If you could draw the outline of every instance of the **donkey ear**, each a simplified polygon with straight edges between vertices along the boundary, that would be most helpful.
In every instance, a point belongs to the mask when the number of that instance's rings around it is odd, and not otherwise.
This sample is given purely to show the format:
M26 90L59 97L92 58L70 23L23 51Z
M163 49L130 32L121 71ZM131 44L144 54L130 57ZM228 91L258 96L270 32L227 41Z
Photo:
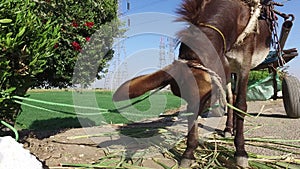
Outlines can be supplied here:
M173 64L168 66L163 69L151 74L147 75L143 75L132 79L126 82L119 87L116 91L113 96L113 101L119 101L126 100L137 97L142 95L148 91L164 86L168 85L173 78L179 71L176 72L175 65Z

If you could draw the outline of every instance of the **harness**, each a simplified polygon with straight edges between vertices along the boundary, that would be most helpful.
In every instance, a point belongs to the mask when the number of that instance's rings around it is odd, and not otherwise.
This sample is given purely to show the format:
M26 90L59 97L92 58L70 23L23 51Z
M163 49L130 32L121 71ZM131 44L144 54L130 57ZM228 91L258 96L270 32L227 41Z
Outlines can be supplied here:
M247 25L244 30L239 36L236 41L234 45L238 45L242 44L243 40L251 33L256 29L258 19L261 14L261 6L259 0L243 0L244 2L250 6L252 10L251 13L252 15ZM227 50L226 39L222 31L215 26L208 24L204 23L200 23L200 26L205 27L211 28L212 29L219 33L219 34L222 38L223 42L224 52L225 54Z
M209 24L201 23L200 22L200 26L205 27L211 28L212 29L219 33L219 34L222 38L223 42L224 53L225 53L227 49L226 40L225 36L224 35L221 30L214 26Z
M287 15L274 10L274 5L281 6L281 4L274 2L270 0L267 4L261 5L260 0L241 0L250 6L251 10L251 17L247 25L243 31L238 37L234 45L241 45L247 36L255 31L258 31L257 27L259 19L264 19L269 22L271 33L272 31L273 39L272 37L273 44L277 45L276 50L279 54L279 59L285 61L282 59L281 50L282 50L279 43L279 39L277 33L277 26L278 26L276 14L282 17L286 20L291 17L293 21L295 17L291 14ZM216 84L219 89L220 99L220 105L225 108L227 107L226 92L222 85L222 80L218 74L214 71L198 63L190 62L186 60L179 59L178 61L186 64L191 67L202 70L208 73L211 77L212 81ZM226 39L224 35L220 29L215 26L205 23L199 23L199 26L208 28L212 29L218 33L222 37L223 43L224 53L226 53L227 49Z
M258 19L260 16L262 12L261 11L262 6L261 5L259 1L260 0L250 0L252 1L247 0L247 2L243 1L248 4L252 11L251 12L251 17L247 25L243 31L238 37L235 43L234 42L234 46L238 46L242 44L244 40L248 35L252 33L256 30L257 32Z
M204 66L199 63L197 63L191 62L187 60L180 59L174 62L179 62L187 64L190 67L197 69L199 69L208 73L211 77L211 79L217 87L219 91L220 96L219 99L220 105L225 111L227 107L226 92L223 87L222 84L222 80L218 74L214 71Z
M251 9L251 17L247 25L243 31L238 37L235 43L234 42L234 46L238 46L242 44L245 38L250 34L256 31L258 31L257 27L259 18L260 19L264 19L268 22L270 26L270 30L272 33L272 45L273 47L279 55L279 57L282 63L282 65L284 65L284 61L281 56L282 52L282 48L279 43L278 33L277 29L278 25L277 19L278 21L277 14L285 19L285 21L291 19L289 20L294 21L294 16L295 15L282 13L274 9L274 6L283 6L283 4L278 3L271 0L266 3L262 5L261 6L260 0L240 0L242 1L248 5ZM204 23L199 23L199 26L204 27L206 27L212 29L218 33L221 37L223 41L224 53L226 53L227 48L226 39L224 35L220 29L210 24Z
M242 33L240 34L235 43L235 45L243 44L242 43L243 41L247 36L248 35L254 31L257 26L257 22L259 17L261 14L261 6L259 0L243 0L245 3L249 5L252 9L251 13L252 15L246 27ZM221 30L217 28L217 27L210 24L204 23L200 23L199 26L210 28L216 31L222 37L223 43L224 53L226 53L227 49L226 39L224 35Z
M214 71L198 63L188 62L190 61L180 59L179 62L185 63L190 67L191 67L202 70L206 72L210 75L212 80L217 87L218 87L220 96L219 98L220 106L224 108L226 111L227 106L226 93L222 85L222 80L218 74ZM255 8L251 10L252 15L246 27L242 33L239 36L235 43L236 44L241 44L243 41L247 36L249 34L256 28L257 24L258 18L261 12L261 6L258 0L251 0L251 3L254 3ZM209 24L203 23L199 23L200 26L205 27L212 29L218 33L222 38L224 51L222 52L225 54L227 50L226 38L225 37L221 30L219 29L215 26Z

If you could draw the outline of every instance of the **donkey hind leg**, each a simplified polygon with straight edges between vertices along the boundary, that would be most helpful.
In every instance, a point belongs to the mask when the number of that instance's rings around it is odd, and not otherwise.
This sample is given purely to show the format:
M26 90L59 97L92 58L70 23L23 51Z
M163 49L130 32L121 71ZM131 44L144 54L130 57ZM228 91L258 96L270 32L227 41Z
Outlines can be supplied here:
M234 105L235 103L236 96L237 90L237 75L234 73L232 73L228 83L226 87L227 93L227 100L230 105ZM227 115L226 126L224 130L224 137L227 138L231 137L235 135L235 124L236 119L232 108L228 107L227 111Z
M189 168L193 163L195 159L194 155L194 151L198 146L198 138L199 140L198 131L198 124L197 120L198 116L198 113L194 113L193 115L188 116L188 128L187 143L187 147L184 153L183 152L182 158L180 163L180 167ZM190 111L187 112L192 112ZM189 110L189 108L187 109Z
M245 150L244 130L244 119L245 115L239 112L235 111L234 111L236 132L234 140L235 148L236 148L235 157L237 165L244 168L248 168L249 167L248 162L248 156L246 151ZM246 112L247 111L247 107L246 98L247 88L248 76L249 72L241 76L239 80L238 81L238 91L235 106L241 110Z
M233 135L233 127L234 129L233 122L234 124L233 117L233 109L229 107L228 106L227 113L226 126L224 130L224 137L227 138L234 136ZM231 83L228 83L226 87L227 87L227 100L229 104L233 105L233 97Z

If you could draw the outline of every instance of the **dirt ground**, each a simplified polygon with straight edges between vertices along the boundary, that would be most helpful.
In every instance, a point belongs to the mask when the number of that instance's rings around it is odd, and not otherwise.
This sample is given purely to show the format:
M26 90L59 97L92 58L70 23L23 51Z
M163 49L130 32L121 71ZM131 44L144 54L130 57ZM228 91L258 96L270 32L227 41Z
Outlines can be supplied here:
M124 154L132 156L144 156L143 166L151 168L163 168L153 161L153 158L170 165L175 164L174 160L163 156L163 148L152 149L152 143L156 141L164 143L165 149L171 148L178 140L183 139L186 133L186 125L174 117L151 119L130 126L114 125L109 125L87 128L67 129L63 131L31 132L27 132L23 133L23 140L25 148L28 149L50 168L55 168L67 163L75 164L92 163L97 162L99 158L104 157L109 154ZM254 117L247 117L245 125L246 131L245 137L286 139L291 140L300 140L300 119L291 119L286 117L285 111L281 99L276 101L260 101L248 103L248 110ZM216 129L223 130L225 122L225 117L209 117L211 118L200 119L202 129L199 131L201 136L205 137L210 135ZM124 128L133 128L140 129L148 126L162 127L165 130L149 131L150 135L147 138L137 137L139 131L136 131L134 138L130 137L129 133L122 133ZM287 153L268 150L254 146L246 146L247 151L257 153L264 155L284 155ZM166 133L166 131L173 133L167 140L164 136L159 133ZM255 117L259 114L259 117ZM299 142L294 144L300 144ZM148 158L150 160L144 160Z

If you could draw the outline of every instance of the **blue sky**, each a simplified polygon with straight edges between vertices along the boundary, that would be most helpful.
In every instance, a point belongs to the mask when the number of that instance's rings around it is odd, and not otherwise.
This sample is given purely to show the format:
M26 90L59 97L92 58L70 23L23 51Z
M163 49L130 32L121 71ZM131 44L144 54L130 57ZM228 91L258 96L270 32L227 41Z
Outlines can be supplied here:
M184 28L185 24L175 23L173 21L177 16L175 12L183 0L122 0L122 20L127 23L128 28L127 37L122 44L123 47L121 51L121 63L116 64L122 64L117 67L111 63L110 69L120 68L119 71L126 71L126 78L121 80L122 81L129 79L137 75L147 73L159 69L159 52L160 41L163 40L167 49L169 42L167 38L161 38L164 37L176 38L176 32ZM277 7L276 9L282 12L295 14L296 18L294 25L286 44L285 49L292 48L296 48L300 49L300 13L299 9L300 5L300 0L291 0L287 1L285 0L279 1L277 2L284 2L285 7ZM293 60L288 64L289 68L288 69L289 73L294 75L300 78L300 57ZM130 10L127 10L127 1L130 5ZM99 85L103 85L103 83L99 83ZM282 18L279 18L281 22ZM279 29L281 26L280 22Z

